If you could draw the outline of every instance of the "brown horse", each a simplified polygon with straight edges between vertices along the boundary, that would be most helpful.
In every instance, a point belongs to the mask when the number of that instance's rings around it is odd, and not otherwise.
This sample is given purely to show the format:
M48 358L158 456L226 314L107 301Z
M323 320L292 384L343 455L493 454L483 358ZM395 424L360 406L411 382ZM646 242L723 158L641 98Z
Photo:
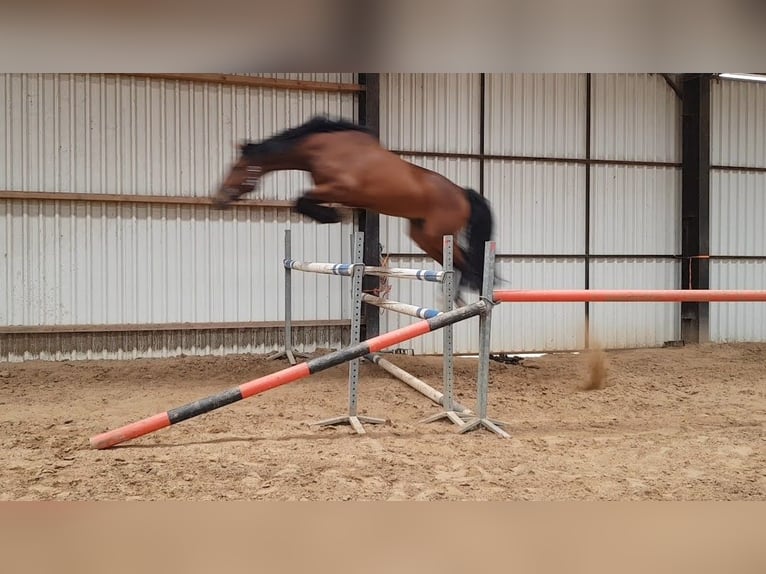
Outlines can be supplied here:
M316 117L309 121L258 143L247 142L241 145L241 154L214 196L214 204L221 209L256 189L261 177L270 172L281 170L299 170L309 172L315 186L301 195L295 203L295 210L321 223L333 223L341 220L337 209L322 204L338 204L353 208L367 209L387 215L406 219L410 222L409 237L437 262L442 263L442 240L444 235L454 235L456 243L454 257L455 267L460 273L460 286L480 291L483 277L484 242L491 239L493 224L492 212L488 202L474 190L460 187L441 175L405 161L381 146L377 137L367 129L352 123ZM461 234L466 235L464 245L460 245Z

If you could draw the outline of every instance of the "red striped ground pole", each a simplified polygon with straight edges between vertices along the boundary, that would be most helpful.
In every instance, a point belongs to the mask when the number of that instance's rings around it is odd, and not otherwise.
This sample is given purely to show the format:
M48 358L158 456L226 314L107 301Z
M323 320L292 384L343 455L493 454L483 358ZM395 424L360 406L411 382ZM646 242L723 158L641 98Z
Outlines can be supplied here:
M595 290L494 290L493 297L495 302L671 302L766 302L766 290L643 290Z
M90 439L91 448L104 449L167 427L174 424L294 381L301 379L326 369L381 350L388 347L478 315L492 306L482 300L426 320L417 322L340 350L250 381L208 397L196 401L95 436Z

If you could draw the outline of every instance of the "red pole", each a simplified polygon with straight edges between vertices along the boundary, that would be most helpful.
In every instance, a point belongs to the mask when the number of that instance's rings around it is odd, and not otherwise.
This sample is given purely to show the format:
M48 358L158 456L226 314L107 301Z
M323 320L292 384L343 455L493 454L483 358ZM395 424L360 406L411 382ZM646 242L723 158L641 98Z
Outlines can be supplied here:
M741 291L737 290L496 290L493 295L495 302L743 302L747 301L766 302L766 291L762 290Z

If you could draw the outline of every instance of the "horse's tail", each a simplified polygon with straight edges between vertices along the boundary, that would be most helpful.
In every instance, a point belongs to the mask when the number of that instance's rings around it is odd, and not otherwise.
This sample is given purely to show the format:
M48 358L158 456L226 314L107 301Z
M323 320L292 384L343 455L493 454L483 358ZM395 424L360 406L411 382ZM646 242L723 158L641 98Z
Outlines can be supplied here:
M466 237L468 245L466 256L469 269L465 270L461 275L460 284L480 292L482 287L483 277L485 242L491 240L493 235L493 216L489 201L474 190L469 188L464 188L470 204L470 215L466 231Z

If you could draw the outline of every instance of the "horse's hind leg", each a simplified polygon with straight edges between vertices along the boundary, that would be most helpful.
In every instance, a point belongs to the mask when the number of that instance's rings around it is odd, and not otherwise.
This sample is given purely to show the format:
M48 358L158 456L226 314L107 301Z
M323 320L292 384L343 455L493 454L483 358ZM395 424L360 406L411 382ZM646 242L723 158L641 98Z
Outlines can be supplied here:
M442 264L443 252L443 237L446 235L453 235L454 240L453 261L455 269L460 272L460 283L464 284L472 278L475 273L470 266L467 254L464 251L458 244L457 239L457 234L449 231L441 231L449 228L445 224L438 225L439 222L418 220L418 224L411 224L410 237L427 253L438 262Z
M410 236L415 243L419 246L432 258L439 263L443 265L443 236L450 233L440 234L426 233L426 227L421 220L411 221L410 230ZM467 259L461 248L456 244L454 244L453 257L456 283L455 296L455 300L460 304L463 299L460 287L465 283L463 278L466 273L470 273L470 269L466 265Z
M297 199L295 203L295 211L309 217L322 224L335 223L340 222L342 218L337 210L333 208L320 205L320 201L304 195Z
M427 254L436 261L441 264L443 260L442 240L426 233L423 219L410 220L410 227L409 234L412 240Z

